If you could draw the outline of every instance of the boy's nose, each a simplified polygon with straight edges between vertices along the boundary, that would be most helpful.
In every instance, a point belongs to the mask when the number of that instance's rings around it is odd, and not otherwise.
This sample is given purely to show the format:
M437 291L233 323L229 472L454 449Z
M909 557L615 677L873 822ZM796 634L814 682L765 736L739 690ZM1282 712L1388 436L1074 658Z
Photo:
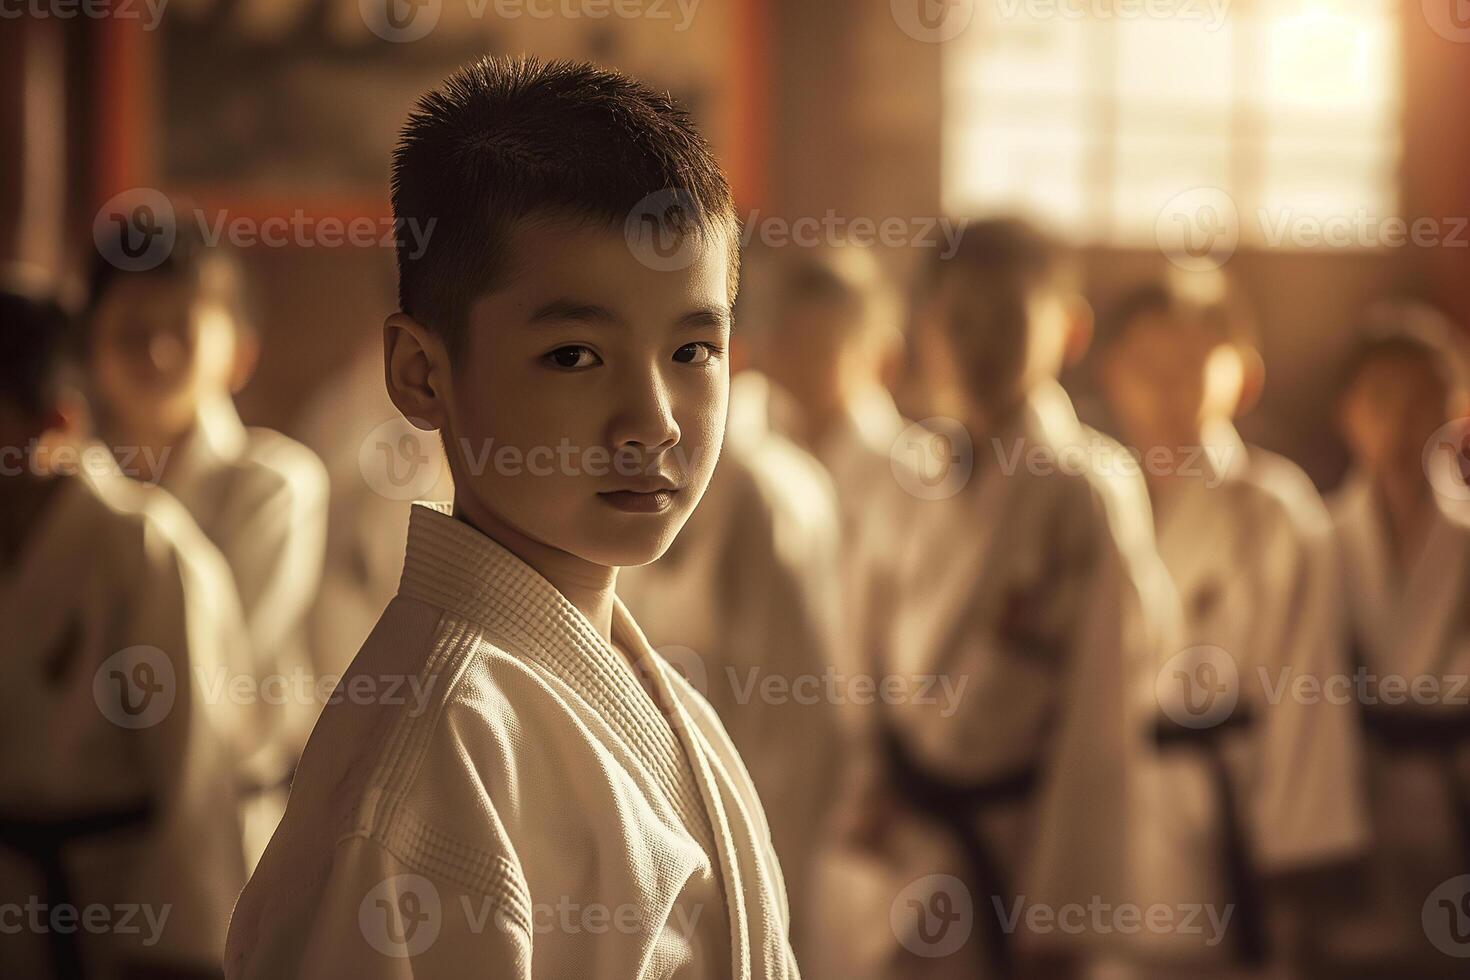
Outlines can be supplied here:
M627 386L628 397L613 421L610 440L614 448L639 447L646 451L662 451L670 448L678 443L681 433L673 412L667 389L661 378L655 376Z

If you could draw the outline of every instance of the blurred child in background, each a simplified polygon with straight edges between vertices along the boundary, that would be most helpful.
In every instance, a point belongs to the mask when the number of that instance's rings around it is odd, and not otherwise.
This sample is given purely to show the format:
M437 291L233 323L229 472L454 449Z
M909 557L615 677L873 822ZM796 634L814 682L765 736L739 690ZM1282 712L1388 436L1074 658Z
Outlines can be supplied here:
M1090 462L1117 450L1111 442L1081 426L1056 379L1065 364L1082 356L1090 334L1090 311L1076 290L1072 260L1037 229L1014 219L970 224L952 261L935 261L925 282L913 337L928 387L970 435L974 458L954 462L974 469L951 498L928 502L900 546L900 607L882 653L886 675L953 682L950 698L910 697L883 704L886 801L875 806L883 821L864 837L888 869L891 885L882 907L864 913L881 921L892 901L899 945L870 976L1073 976L1106 938L1091 930L1031 930L1027 908L1119 900L1127 889L1129 832L1128 767L1134 754L1124 682L1133 665L1156 655L1172 617L1171 590L1155 553L1142 482ZM943 916L967 901L974 913L972 934L943 958Z
M172 248L161 264L145 271L129 271L100 254L92 269L86 340L87 377L102 437L119 452L155 460L156 471L148 475L181 502L228 562L241 602L253 657L253 711L258 723L247 745L246 827L248 852L258 857L283 810L287 781L319 707L311 693L306 623L320 579L326 528L327 481L321 462L306 448L274 431L243 427L231 397L247 382L257 360L257 345L244 313L242 272L224 251L209 247L194 222L180 221Z
M342 674L398 588L413 499L452 500L454 490L440 440L426 436L404 419L387 395L381 339L375 336L337 375L329 379L306 405L293 431L324 461L330 484L326 546L321 585L311 615L311 650L316 671L324 679Z
M1278 968L1309 955L1311 937L1300 933L1325 917L1323 891L1304 890L1313 875L1346 868L1367 846L1355 711L1350 705L1291 695L1298 679L1343 676L1348 669L1330 518L1312 482L1293 462L1241 441L1232 421L1258 397L1264 372L1243 310L1228 297L1223 276L1197 273L1146 284L1127 295L1109 319L1099 369L1110 412L1139 459L1150 489L1159 550L1183 603L1184 631L1178 647L1143 672L1146 686L1165 670L1156 693L1164 712L1150 807L1169 818L1149 845L1148 897L1234 907L1227 941L1210 945L1180 933L1159 941L1158 956L1183 957L1197 975ZM1219 694L1239 701L1214 705L1205 684L1225 685ZM1195 753L1176 752L1182 741L1194 746Z
M0 477L0 614L6 633L0 674L0 788L0 901L29 917L28 906L40 902L42 928L9 918L0 948L6 976L207 977L218 974L229 913L247 874L234 798L235 713L230 705L207 698L206 681L236 663L240 617L228 568L181 507L164 492L123 478L103 448L75 439L70 458L57 447L54 467L32 454L48 431L75 430L76 419L63 415L59 373L66 345L75 340L67 314L51 299L7 287L0 291L0 443L6 455ZM96 929L92 918L79 925L77 912L99 904L112 910L141 909L132 928Z
M1352 456L1352 470L1330 502L1340 543L1353 648L1364 683L1358 687L1367 746L1375 844L1366 890L1370 905L1337 935L1331 949L1341 964L1336 976L1463 976L1465 963L1445 954L1464 947L1470 920L1470 881L1458 877L1470 872L1470 715L1463 683L1470 674L1470 461L1470 391L1451 323L1427 308L1395 304L1374 311L1344 373L1338 408L1338 425Z

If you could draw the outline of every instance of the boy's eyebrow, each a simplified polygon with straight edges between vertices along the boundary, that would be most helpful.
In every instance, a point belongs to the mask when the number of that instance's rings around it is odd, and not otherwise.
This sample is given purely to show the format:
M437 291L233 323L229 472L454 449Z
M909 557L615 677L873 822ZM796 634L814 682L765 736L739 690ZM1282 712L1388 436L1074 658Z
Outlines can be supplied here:
M585 303L573 300L562 299L552 301L535 310L529 318L528 323L533 326L543 323L572 321L595 322L599 321L614 325L623 325L622 319L609 309L595 304Z
M704 327L729 328L732 320L730 310L723 306L712 306L694 310L681 317L678 322L680 326L693 328Z
M575 321L622 326L626 322L617 314L604 306L572 300L563 299L549 302L536 309L528 319L528 324L534 326L545 323ZM731 326L731 315L729 309L723 306L711 306L693 310L681 316L677 322L680 327L696 328L703 327L727 328Z

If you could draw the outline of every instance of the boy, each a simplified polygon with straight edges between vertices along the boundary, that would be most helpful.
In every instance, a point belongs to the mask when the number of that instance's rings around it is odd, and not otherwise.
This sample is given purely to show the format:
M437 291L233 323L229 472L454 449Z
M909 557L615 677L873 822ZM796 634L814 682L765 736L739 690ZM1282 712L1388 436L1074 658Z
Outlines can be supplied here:
M478 975L497 977L795 976L781 878L758 799L735 752L709 707L653 652L614 591L617 567L652 561L667 549L709 483L725 422L729 317L738 271L731 193L707 146L675 105L622 76L585 65L488 58L465 67L417 104L394 155L393 200L396 218L434 228L422 256L399 250L400 310L385 321L387 388L406 418L442 432L456 490L453 507L414 507L401 587L322 714L300 765L286 816L235 910L226 963L228 977ZM674 269L646 248L644 216L688 263ZM380 680L397 680L419 700L361 695ZM683 207L648 207L673 188Z
M129 473L157 483L180 501L230 564L255 662L248 675L255 685L255 728L246 747L244 815L248 854L257 859L283 811L287 782L318 708L309 697L273 697L273 686L285 681L287 691L299 691L309 674L306 622L320 579L326 530L327 481L322 463L305 447L271 430L243 427L231 397L249 381L258 346L245 318L240 269L220 247L209 248L195 220L178 221L173 247L161 265L144 271L129 271L100 252L91 272L85 365L102 435L114 446L143 448L135 459L157 459L156 471Z
M174 500L98 465L111 462L102 447L88 444L78 463L57 448L55 468L31 452L45 434L69 428L57 383L58 367L71 334L68 315L51 300L5 287L0 290L0 442L7 454L0 476L0 617L6 632L0 680L0 820L0 903L14 911L39 902L41 929L8 916L0 950L7 976L206 976L218 971L230 908L247 875L233 799L235 775L231 762L235 721L227 703L207 703L203 685L233 660L230 644L240 622L227 567ZM90 909L135 909L137 928L97 930Z
M1213 947L1159 949L1157 955L1210 960L1218 970L1254 969L1308 957L1312 936L1299 933L1325 917L1325 897L1305 889L1346 869L1368 845L1359 773L1361 753L1352 706L1292 694L1303 677L1323 683L1348 672L1330 521L1310 478L1290 461L1242 442L1232 422L1259 394L1262 370L1244 314L1233 306L1222 277L1197 274L1141 286L1126 296L1110 319L1100 363L1102 387L1112 417L1145 464L1160 554L1181 597L1185 630L1177 658L1148 666L1144 680L1157 680L1162 711L1155 804L1173 819L1153 854L1170 882L1150 880L1156 896L1234 905L1231 935ZM1226 685L1237 700L1232 711L1208 707L1204 685Z
M1087 930L1031 930L1029 909L1119 901L1126 887L1129 821L1126 777L1133 750L1125 688L1128 669L1159 650L1172 595L1154 552L1142 486L1122 472L1113 477L1100 466L1117 447L1080 425L1056 377L1086 347L1091 318L1075 287L1067 253L1029 225L1013 219L970 224L953 259L933 265L915 325L916 354L938 403L949 405L975 445L972 477L954 497L925 503L899 562L902 601L884 656L888 671L907 678L941 677L963 685L957 705L916 697L883 707L891 814L886 837L878 846L892 866L894 925L906 953L895 951L890 971L948 976L1073 976L1084 953L1106 940ZM969 898L972 931L941 929Z
M1445 954L1465 949L1463 919L1445 916L1461 902L1465 889L1434 895L1436 887L1470 869L1470 716L1462 689L1470 670L1470 500L1465 473L1470 390L1451 324L1434 310L1397 303L1375 311L1343 375L1337 421L1354 463L1346 481L1330 502L1342 553L1354 653L1373 686L1364 688L1362 715L1367 740L1375 846L1369 880L1371 904L1341 931L1332 947L1338 961L1383 975L1462 976L1463 963Z

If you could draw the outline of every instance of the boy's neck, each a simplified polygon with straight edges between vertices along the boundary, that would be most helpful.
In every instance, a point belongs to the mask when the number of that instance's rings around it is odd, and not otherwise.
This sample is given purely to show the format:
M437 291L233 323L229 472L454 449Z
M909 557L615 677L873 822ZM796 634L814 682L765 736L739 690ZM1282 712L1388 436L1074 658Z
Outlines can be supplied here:
M611 628L615 600L616 568L596 564L532 538L500 519L473 500L455 496L453 516L480 531L520 559L541 575L585 616L603 639L611 643Z

